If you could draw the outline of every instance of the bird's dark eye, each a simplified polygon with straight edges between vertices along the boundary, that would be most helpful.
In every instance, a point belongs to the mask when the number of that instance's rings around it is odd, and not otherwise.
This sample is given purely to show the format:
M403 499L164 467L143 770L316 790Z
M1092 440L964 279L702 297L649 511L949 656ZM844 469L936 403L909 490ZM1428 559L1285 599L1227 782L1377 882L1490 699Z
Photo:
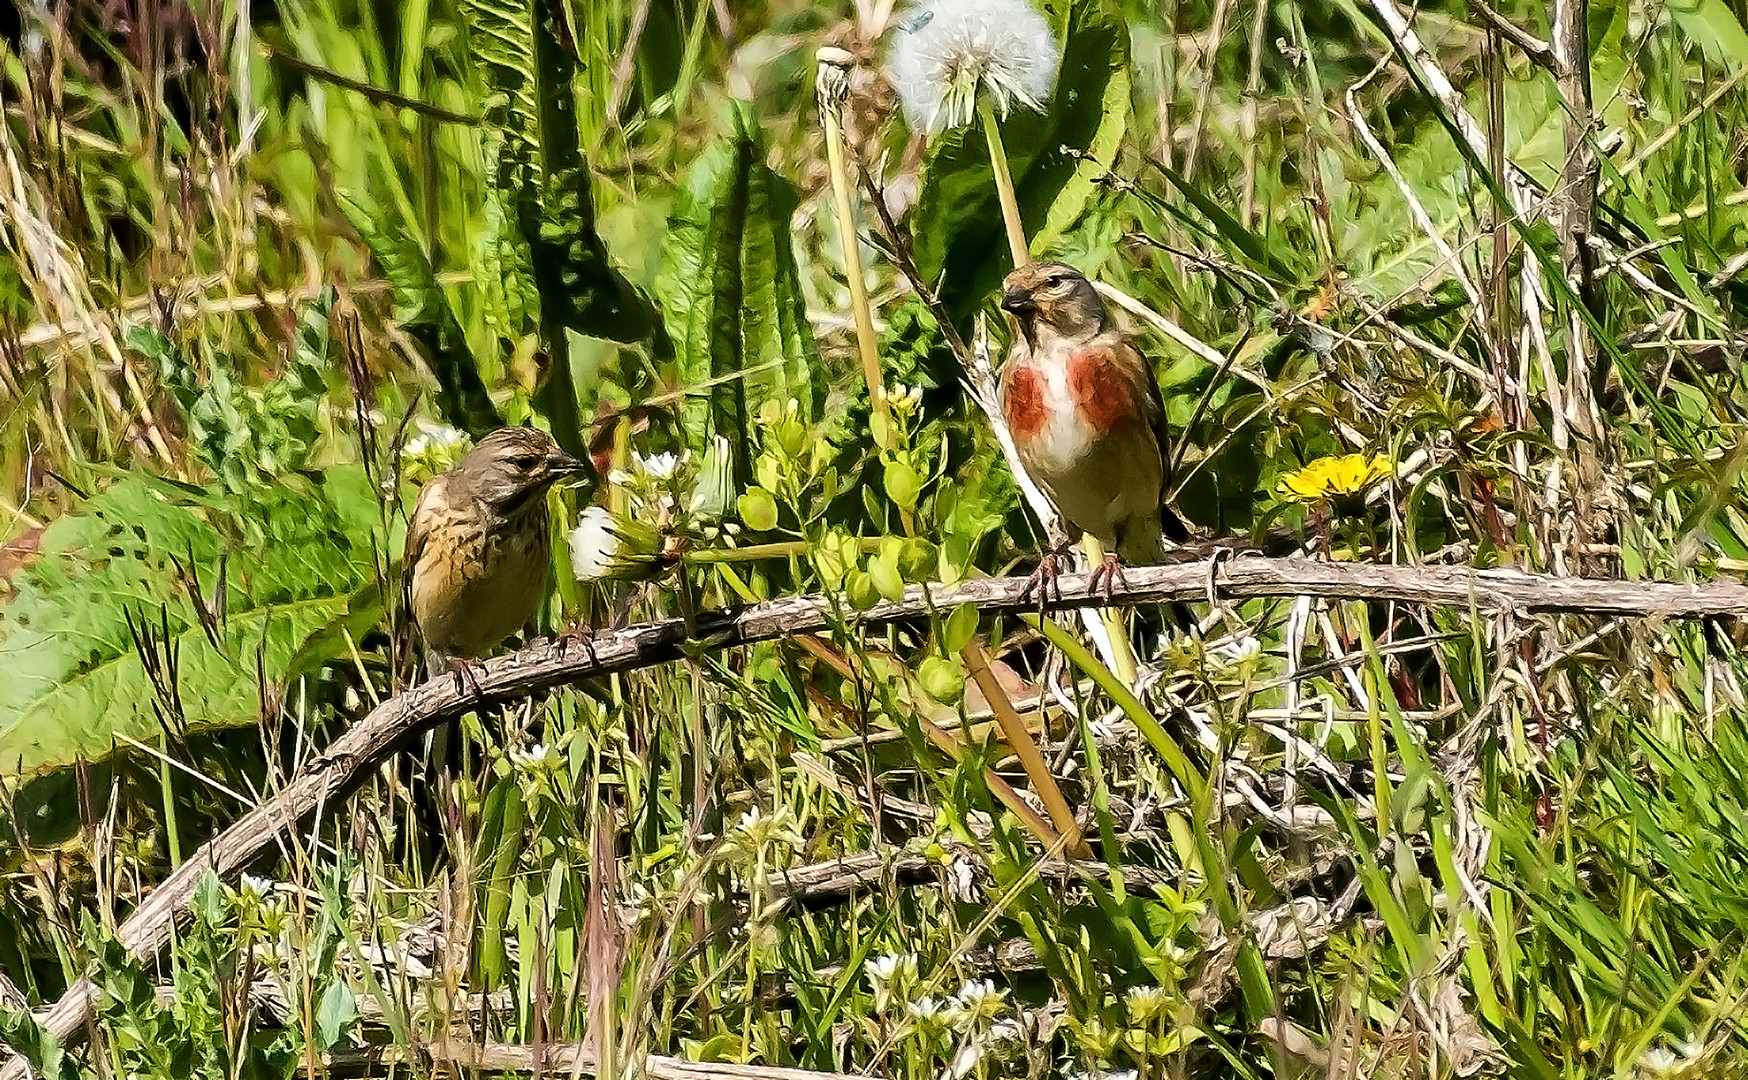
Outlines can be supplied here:
M1045 283L1048 288L1056 288L1060 286L1067 280L1065 276L1060 274L1053 274L1048 277Z
M519 469L526 470L531 470L535 468L541 459L537 455L531 454L519 454L512 459L512 463Z

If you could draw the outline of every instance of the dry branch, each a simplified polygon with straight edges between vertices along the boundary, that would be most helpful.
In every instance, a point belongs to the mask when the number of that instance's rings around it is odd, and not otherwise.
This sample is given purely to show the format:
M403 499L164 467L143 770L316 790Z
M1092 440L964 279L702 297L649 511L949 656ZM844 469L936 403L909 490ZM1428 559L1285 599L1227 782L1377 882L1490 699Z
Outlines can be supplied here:
M461 692L447 675L427 682L383 703L290 778L275 797L245 815L174 871L119 927L118 940L138 957L149 958L168 941L176 917L184 911L207 868L228 879L303 819L346 795L399 748L444 720L483 706L510 702L599 675L658 665L697 650L716 650L789 636L817 633L841 621L887 623L926 618L930 612L968 603L986 612L1031 610L1034 604L1019 597L1026 581L1018 577L973 580L954 588L912 586L898 602L884 602L858 615L836 597L809 595L698 615L695 638L688 640L682 620L639 626L600 636L589 647L539 644L486 663L477 678L478 695ZM1748 614L1748 585L1734 581L1694 584L1600 580L1527 574L1514 570L1345 564L1241 556L1130 570L1108 600L1088 593L1085 575L1064 576L1055 609L1193 601L1214 596L1229 599L1305 595L1342 599L1386 600L1496 612L1564 612L1619 616L1689 617ZM64 1046L83 1038L96 991L89 978L80 978L41 1019ZM0 1072L0 1080L24 1080L27 1066L15 1057Z

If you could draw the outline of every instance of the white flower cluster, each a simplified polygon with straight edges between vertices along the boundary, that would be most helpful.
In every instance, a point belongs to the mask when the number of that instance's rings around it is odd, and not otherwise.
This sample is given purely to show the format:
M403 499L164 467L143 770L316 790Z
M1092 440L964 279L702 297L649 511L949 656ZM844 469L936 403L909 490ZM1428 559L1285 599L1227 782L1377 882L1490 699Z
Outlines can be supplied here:
M933 0L913 9L898 31L889 57L887 74L902 101L914 129L932 131L961 127L971 121L979 93L987 93L998 114L1005 116L1014 102L1039 112L1053 89L1059 49L1047 21L1027 0Z
M471 440L465 432L448 426L421 420L414 420L416 432L400 449L401 470L406 476L416 479L434 476L448 469L462 458L471 447Z
M975 979L964 982L958 992L945 999L929 994L904 1003L904 1009L918 1034L932 1040L952 1032L962 1036L1003 1037L997 1023L1007 1007L1007 990L996 987L990 979ZM917 982L917 959L914 954L882 956L868 965L867 974L874 991L876 1011L886 1014Z
M1692 1038L1673 1048L1659 1045L1646 1050L1637 1063L1639 1075L1656 1080L1673 1080L1678 1077L1704 1075L1696 1069L1705 1053L1706 1046L1703 1040Z

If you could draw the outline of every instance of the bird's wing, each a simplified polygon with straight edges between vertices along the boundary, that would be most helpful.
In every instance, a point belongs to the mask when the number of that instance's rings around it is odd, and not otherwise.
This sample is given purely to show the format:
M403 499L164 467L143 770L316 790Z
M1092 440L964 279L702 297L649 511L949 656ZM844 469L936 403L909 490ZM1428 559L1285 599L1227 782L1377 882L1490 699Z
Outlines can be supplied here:
M448 477L444 474L432 479L423 486L408 521L408 527L403 553L403 599L410 614L411 604L411 589L414 572L421 558L436 516L435 507L443 499Z
M1153 435L1155 447L1160 459L1161 488L1158 494L1162 530L1168 539L1179 542L1189 539L1187 527L1164 502L1171 483L1170 468L1170 451L1172 443L1167 423L1162 393L1153 367L1125 336L1115 332L1110 347L1118 368L1130 382L1132 391L1141 405L1142 413Z
M407 518L407 545L400 555L402 566L402 577L413 578L413 567L417 566L432 525L432 508L442 496L444 478L439 475L420 488L420 498L413 505L413 514Z

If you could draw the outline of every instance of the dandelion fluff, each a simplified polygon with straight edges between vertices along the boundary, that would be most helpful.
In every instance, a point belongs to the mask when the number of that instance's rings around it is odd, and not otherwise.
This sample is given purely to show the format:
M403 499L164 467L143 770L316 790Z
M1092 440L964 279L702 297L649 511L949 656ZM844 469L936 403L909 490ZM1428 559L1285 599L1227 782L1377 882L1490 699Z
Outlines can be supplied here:
M576 579L583 581L596 581L612 576L619 552L620 544L611 513L603 507L590 506L580 515L579 524L570 535L572 569Z
M979 93L987 93L998 114L1004 117L1015 103L1040 112L1052 89L1058 57L1058 46L1044 17L1025 0L934 0L911 9L897 31L888 62L888 76L901 98L913 129L934 131L959 127L971 122Z

